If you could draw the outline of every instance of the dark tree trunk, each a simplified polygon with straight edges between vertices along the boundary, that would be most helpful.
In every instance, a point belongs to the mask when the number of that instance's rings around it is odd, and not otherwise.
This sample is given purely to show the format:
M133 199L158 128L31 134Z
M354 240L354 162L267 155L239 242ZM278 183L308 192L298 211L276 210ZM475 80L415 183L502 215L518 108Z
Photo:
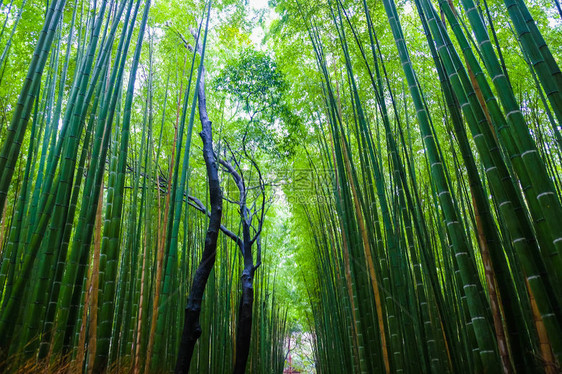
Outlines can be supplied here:
M203 294L209 276L215 263L217 240L221 224L222 212L222 192L220 186L217 161L212 147L212 126L207 114L204 81L204 70L198 91L199 109L202 130L200 134L203 142L203 154L206 166L209 189L210 204L211 204L209 225L206 233L205 244L201 260L194 277L191 290L185 311L184 324L175 371L177 373L188 373L195 345L202 332L199 319Z
M242 294L239 307L238 328L236 339L236 354L234 374L244 374L246 367L249 353L251 337L253 300L253 267L244 269L242 277Z
M236 352L234 374L244 374L245 372L250 347L252 323L253 301L253 287L254 269L252 250L253 242L250 235L251 219L250 213L246 206L245 192L245 187L240 189L241 193L245 197L240 199L244 204L240 211L242 220L243 242L243 248L244 268L241 279L242 283L242 294L239 307L238 324L236 340Z

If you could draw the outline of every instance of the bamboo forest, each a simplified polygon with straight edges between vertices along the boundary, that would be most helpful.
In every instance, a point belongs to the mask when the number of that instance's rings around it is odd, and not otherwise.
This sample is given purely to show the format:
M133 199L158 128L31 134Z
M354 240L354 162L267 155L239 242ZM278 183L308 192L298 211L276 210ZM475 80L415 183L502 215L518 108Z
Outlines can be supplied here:
M93 374L231 373L281 374L472 373L562 373L562 11L561 0L0 0L0 373Z

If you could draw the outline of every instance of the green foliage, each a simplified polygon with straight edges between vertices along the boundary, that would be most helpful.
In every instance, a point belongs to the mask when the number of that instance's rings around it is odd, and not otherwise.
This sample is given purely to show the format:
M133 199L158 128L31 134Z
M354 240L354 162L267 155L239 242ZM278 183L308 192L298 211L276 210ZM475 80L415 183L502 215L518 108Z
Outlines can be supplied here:
M283 75L279 70L274 60L264 52L258 51L251 48L245 48L236 55L236 59L228 61L213 81L212 85L223 97L227 106L231 108L234 132L228 138L238 140L250 148L258 148L265 152L276 156L289 157L294 153L295 141L302 132L300 120L290 111L286 104L287 84Z
M281 100L285 87L283 77L273 60L266 53L250 49L240 51L238 59L225 66L214 81L214 88L227 94L232 98L235 103L242 105L242 110L249 115L251 119L257 115L261 114L262 116L271 118L280 105Z
M256 9L256 1L221 0L213 2L205 56L207 105L218 156L228 158L229 150L241 156L240 166L249 185L248 200L258 196L251 158L262 170L269 200L262 237L263 264L256 273L254 320L249 372L280 373L290 333L294 339L293 364L308 371L343 373L410 371L443 373L514 367L514 371L541 372L560 365L562 346L561 250L562 150L560 142L562 26L556 0L371 1L335 0L319 1L269 0L269 8ZM152 368L170 368L175 360L184 304L204 243L207 216L188 206L186 193L208 204L207 178L198 135L189 140L181 125L189 119L200 57L191 50L206 1L158 0L151 5L143 38L137 40L145 1L12 1L0 3L0 89L0 199L5 202L0 221L0 354L11 355L10 370L51 357L72 357L87 370L93 359L87 336L99 338L98 362L140 368L149 361L152 319L157 320ZM216 265L203 298L202 335L192 370L203 373L230 371L234 355L241 257L238 249L220 233ZM222 224L240 236L238 205L225 202ZM61 22L43 29L48 6L61 5ZM240 198L228 174L219 172L227 200ZM29 69L38 43L36 58L44 59ZM503 332L507 354L500 352ZM313 351L299 341L312 340Z

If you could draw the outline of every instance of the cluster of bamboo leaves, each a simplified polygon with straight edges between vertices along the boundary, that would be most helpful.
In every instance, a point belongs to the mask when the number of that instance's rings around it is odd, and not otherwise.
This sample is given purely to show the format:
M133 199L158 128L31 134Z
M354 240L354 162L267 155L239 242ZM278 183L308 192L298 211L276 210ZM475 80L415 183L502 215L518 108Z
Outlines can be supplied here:
M414 0L409 11L398 11L394 0L382 0L385 16L373 19L374 3L366 0L357 3L329 0L319 5L297 4L322 77L323 102L317 113L321 160L310 159L319 176L329 169L331 178L315 180L314 189L324 203L304 206L314 241L318 280L311 289L318 371L338 373L411 372L540 372L553 373L559 371L562 358L561 264L562 234L560 126L562 122L562 73L523 0L506 0L504 5L523 55L536 82L538 107L516 97L501 53L487 5L461 0L459 8L453 1ZM426 96L411 59L408 40L400 21L403 16L416 17L427 43L428 59L438 78L440 96ZM401 71L388 71L379 36L381 29L392 33ZM402 93L390 81L391 75L403 78Z
M152 372L168 371L175 363L183 321L183 308L203 246L207 217L187 207L187 193L206 196L206 180L189 182L191 134L195 125L196 87L200 83L203 58L178 41L180 62L165 70L156 55L158 38L149 24L150 0L84 1L49 1L17 102L10 111L11 122L2 127L0 157L0 371L35 370L40 367L66 368L71 372L103 372L108 369ZM197 348L192 372L225 372L231 370L233 358L241 259L227 238L221 238L217 263L203 302L202 326L205 334ZM260 372L281 372L283 363L282 343L286 319L276 303L267 269L257 277L252 348L248 366ZM26 4L25 0L14 6L1 3L3 26L0 38L9 32L0 61L0 66L7 66L13 35ZM208 28L201 21L196 39L205 46ZM5 79L1 84L14 84Z

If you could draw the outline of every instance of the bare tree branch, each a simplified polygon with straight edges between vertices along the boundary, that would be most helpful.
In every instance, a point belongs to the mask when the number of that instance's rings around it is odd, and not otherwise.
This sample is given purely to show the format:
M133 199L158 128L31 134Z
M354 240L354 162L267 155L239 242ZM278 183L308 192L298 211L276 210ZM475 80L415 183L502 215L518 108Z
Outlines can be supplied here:
M210 214L207 210L205 206L200 200L193 196L188 195L188 200L189 198L188 204L205 215L210 216ZM225 235L231 239L236 243L238 247L243 248L243 241L235 234L223 225L221 223L220 229Z

